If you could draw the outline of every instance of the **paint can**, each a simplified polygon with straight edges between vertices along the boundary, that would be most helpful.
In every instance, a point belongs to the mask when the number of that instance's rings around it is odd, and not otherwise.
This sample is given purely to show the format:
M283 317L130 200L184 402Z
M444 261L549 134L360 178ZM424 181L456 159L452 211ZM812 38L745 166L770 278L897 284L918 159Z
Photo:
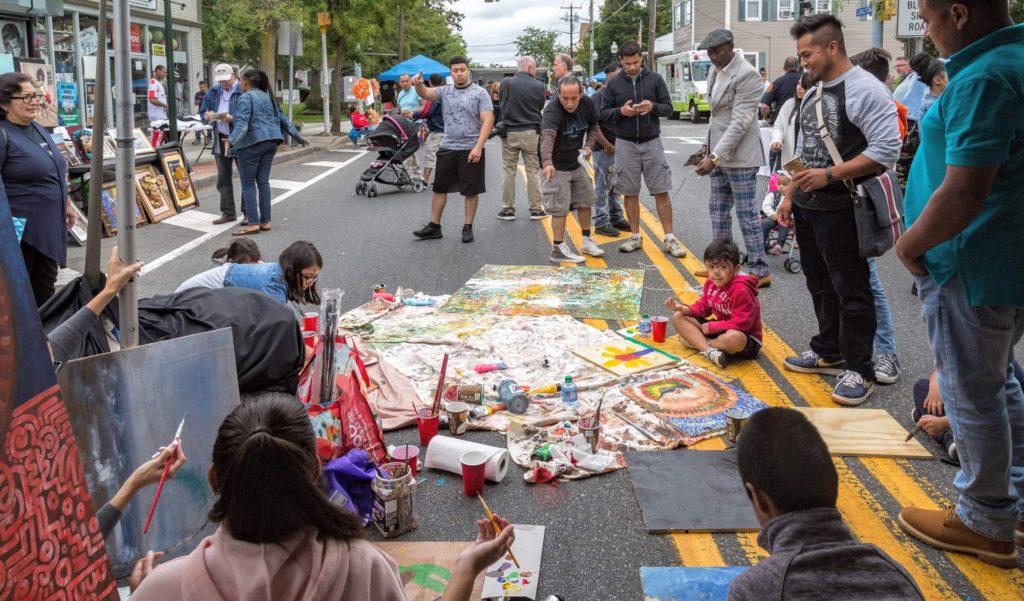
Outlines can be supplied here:
M374 479L371 485L373 496L373 522L380 534L386 538L391 538L412 530L418 527L415 517L415 505L416 483L410 470L401 462L392 462L379 466L383 477L379 475Z
M734 407L725 411L726 425L726 438L729 443L735 444L740 436L743 426L750 415L748 411Z
M469 417L469 405L462 402L446 403L446 411L448 415L448 426L450 434L454 436L461 436L465 434Z
M481 405L483 401L483 386L479 384L451 384L444 389L443 398L449 402L462 402L475 405Z
M594 417L591 417L578 420L578 426L585 439L590 445L590 452L596 455L599 446L601 431L601 423Z
M497 392L501 403L507 407L509 411L515 414L523 414L528 410L530 401L528 396L524 393L521 387L513 380L502 380L497 387Z

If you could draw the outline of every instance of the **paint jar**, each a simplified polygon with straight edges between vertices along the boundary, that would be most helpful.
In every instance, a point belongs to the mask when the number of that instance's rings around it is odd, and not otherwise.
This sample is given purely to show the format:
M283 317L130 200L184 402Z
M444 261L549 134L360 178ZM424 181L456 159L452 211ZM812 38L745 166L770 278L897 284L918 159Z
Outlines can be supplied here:
M465 434L469 417L469 405L462 402L456 402L446 404L446 411L448 415L448 426L450 434L454 436L461 436Z
M578 421L578 426L585 439L590 445L591 453L596 455L599 446L601 430L601 423L594 417L589 417Z
M480 405L483 400L483 386L479 384L459 384L457 392L457 400L466 403Z
M749 416L749 412L745 410L733 407L725 411L726 425L726 438L729 443L735 444L740 436L742 428Z
M386 538L391 538L412 530L418 527L415 517L415 504L416 484L411 472L402 462L390 462L379 467L384 477L377 475L371 486L373 497L373 522L380 534Z
M427 447L434 436L438 435L440 422L440 415L433 414L432 409L421 409L417 411L417 423L421 445Z

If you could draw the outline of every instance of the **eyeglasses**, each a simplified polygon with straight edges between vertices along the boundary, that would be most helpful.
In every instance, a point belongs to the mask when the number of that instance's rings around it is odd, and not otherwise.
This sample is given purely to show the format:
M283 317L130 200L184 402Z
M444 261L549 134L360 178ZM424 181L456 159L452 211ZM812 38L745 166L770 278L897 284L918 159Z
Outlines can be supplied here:
M315 283L318 279L319 273L313 275L309 275L300 272L300 276L301 276L304 282L311 283Z
M20 99L26 102L30 102L33 101L38 102L42 101L45 96L43 93L36 93L36 94L17 96L12 96L11 99Z

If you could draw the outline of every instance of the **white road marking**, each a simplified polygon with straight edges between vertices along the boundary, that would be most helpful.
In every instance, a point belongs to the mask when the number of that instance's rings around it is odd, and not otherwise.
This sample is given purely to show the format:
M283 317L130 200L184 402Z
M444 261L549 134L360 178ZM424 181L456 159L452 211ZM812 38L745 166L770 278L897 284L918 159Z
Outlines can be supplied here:
M144 274L150 273L168 262L180 257L208 241L221 234L224 230L229 229L236 224L224 224L223 229L206 233L193 240L158 258L147 262L140 273ZM287 191L272 200L272 205L277 204L304 189L315 184L332 175L344 167L361 158L361 154L342 162L328 162L308 163L310 165L331 167L328 170L305 182L303 187Z
M306 163L303 163L304 166L309 166L326 167L331 168L345 165L352 160L351 159L343 163L340 162L322 161ZM358 157L352 157L357 159Z
M362 154L366 150L356 149L330 149L329 152L342 153L357 153Z
M218 233L235 226L235 222L230 222L218 225L211 223L220 216L194 210L189 210L167 219L162 222L177 226L206 233Z
M671 150L664 150L664 153L667 154L677 154L677 151Z
M305 182L300 182L287 180L271 179L270 178L269 183L272 188L277 188L287 190L300 189L305 186Z

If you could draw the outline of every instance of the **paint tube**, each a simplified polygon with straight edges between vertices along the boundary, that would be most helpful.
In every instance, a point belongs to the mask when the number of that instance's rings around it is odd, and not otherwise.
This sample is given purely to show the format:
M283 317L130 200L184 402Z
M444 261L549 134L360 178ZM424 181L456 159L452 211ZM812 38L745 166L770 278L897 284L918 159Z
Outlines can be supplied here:
M499 363L487 364L481 364L474 367L474 371L479 374L489 373L490 371L505 370L509 367L503 362L497 362Z

